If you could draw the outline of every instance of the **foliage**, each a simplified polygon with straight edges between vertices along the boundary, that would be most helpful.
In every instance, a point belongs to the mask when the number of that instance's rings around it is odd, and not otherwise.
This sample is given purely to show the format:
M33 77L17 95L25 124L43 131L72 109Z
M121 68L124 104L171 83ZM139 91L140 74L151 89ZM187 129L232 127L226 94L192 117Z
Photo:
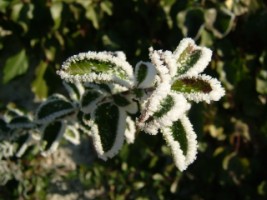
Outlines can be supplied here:
M30 89L34 92L35 100L42 100L52 93L62 90L59 78L55 75L61 64L67 57L89 49L93 51L125 51L130 64L142 59L147 59L147 48L152 45L157 49L175 49L175 46L182 37L192 37L202 46L209 46L213 51L213 58L210 66L205 73L219 78L226 90L226 97L218 103L194 105L189 114L197 134L199 145L198 159L185 172L180 173L170 159L171 153L162 142L161 138L143 134L139 134L134 145L123 146L118 156L105 163L97 159L91 165L76 161L75 167L55 165L51 170L46 167L47 159L37 156L37 149L31 149L31 153L27 153L20 159L13 158L0 164L6 175L0 179L10 180L0 188L1 198L45 198L47 192L51 192L49 186L59 179L65 183L79 183L81 190L71 189L84 198L88 189L101 199L243 199L266 199L266 161L265 156L267 139L266 114L266 28L266 4L261 0L223 1L171 1L167 0L153 1L43 1L0 1L0 59L2 82L9 83L0 87L3 114L8 111L10 118L20 114L12 103L6 107L8 101L14 101L17 106L26 106L29 112L23 112L30 116L32 115L29 104L33 104L29 94ZM15 60L19 58L23 60L19 70L15 70ZM27 126L31 126L31 117L18 119L29 122ZM18 88L15 93L10 89L12 84ZM5 148L6 155L13 153L11 149ZM11 146L6 141L2 147ZM176 83L178 86L187 79ZM72 192L63 191L70 196ZM21 138L22 142L29 138ZM62 101L69 102L64 99L58 98ZM91 152L93 159L95 153Z

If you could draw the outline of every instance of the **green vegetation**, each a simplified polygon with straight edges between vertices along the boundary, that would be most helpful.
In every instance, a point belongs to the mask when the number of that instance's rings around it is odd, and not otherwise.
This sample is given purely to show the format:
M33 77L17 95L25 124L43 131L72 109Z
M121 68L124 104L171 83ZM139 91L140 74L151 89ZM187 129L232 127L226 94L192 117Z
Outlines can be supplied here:
M172 160L171 153L161 138L139 133L135 145L125 145L117 156L105 162L98 159L90 146L92 142L86 137L82 138L82 143L79 147L71 146L72 152L64 151L64 145L69 147L69 144L63 142L61 150L49 157L27 153L18 160L15 156L10 162L0 163L0 183L5 183L0 186L0 199L50 199L56 193L64 198L83 199L182 199L223 199L231 200L240 199L250 200L267 198L267 105L267 6L264 0L226 0L222 1L208 0L144 0L114 0L37 0L0 0L0 115L9 108L19 107L26 112L34 112L35 104L39 102L55 92L62 92L61 78L55 72L68 57L81 52L94 51L124 51L133 67L139 59L148 60L148 48L152 45L155 49L174 50L181 39L187 36L195 39L196 43L208 47L213 50L212 62L204 72L218 78L226 89L226 96L218 102L209 104L204 103L194 104L189 114L199 141L197 160L184 172L178 171ZM32 152L38 152L33 147ZM15 114L10 111L10 116Z

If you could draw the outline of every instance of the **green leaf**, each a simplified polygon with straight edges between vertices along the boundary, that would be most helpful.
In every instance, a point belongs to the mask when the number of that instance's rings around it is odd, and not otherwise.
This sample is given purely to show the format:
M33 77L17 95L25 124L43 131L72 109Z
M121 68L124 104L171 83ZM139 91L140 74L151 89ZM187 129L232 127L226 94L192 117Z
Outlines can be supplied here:
M18 117L14 117L9 123L8 126L13 129L25 128L26 129L33 128L35 125L28 117L24 116L16 116Z
M206 28L212 32L214 36L218 38L222 38L226 36L231 31L234 26L234 22L236 17L235 14L226 9L222 8L218 10L212 8L205 11L205 20Z
M112 15L112 2L110 1L102 1L100 4L101 9L110 16Z
M153 87L153 85L155 81L157 73L157 72L154 65L151 64L153 63L148 62L144 62L140 61L140 62L136 64L135 71L135 85L139 88L146 88Z
M56 29L54 30L58 29L61 23L61 14L63 9L63 5L62 2L53 2L50 8L51 15L53 19L54 23L54 25L53 29Z
M27 134L20 135L17 139L16 141L17 145L17 151L16 155L17 157L21 157L25 152L27 149L29 145L29 143L31 140L32 139L30 134L27 133Z
M267 93L267 70L260 70L256 78L256 91L261 94L266 95Z
M106 152L110 150L114 144L117 133L118 127L118 123L116 123L119 119L119 111L118 107L113 105L109 103L105 103L107 104L103 104L96 109L95 114L96 118L95 119L95 123L98 125L100 138L101 138L101 142L103 147L103 150Z
M160 105L158 107L159 109L152 114L154 115L152 115L144 122L148 123L154 120L154 119L158 119L160 118L170 111L173 107L175 102L174 101L173 97L171 95L167 95L165 98L160 101Z
M137 72L136 73L136 77L137 83L139 86L141 82L142 83L145 79L148 73L148 69L147 65L143 64L139 65L141 66L136 67Z
M124 107L130 104L130 102L125 96L118 94L114 95L113 94L113 99L115 104L121 107Z
M53 96L47 100L47 101L40 105L38 109L37 108L36 117L37 123L48 123L54 121L54 120L66 117L66 116L71 114L74 112L74 108L72 104L63 96L59 95L55 96Z
M138 123L138 126L147 133L152 134L150 135L155 135L157 134L159 129L165 126L169 126L172 125L173 121L177 121L189 108L189 105L187 101L183 95L170 92L166 97L162 97L162 99L155 100L151 99L149 103L150 104L145 105L148 107L142 112L144 112L141 116ZM159 97L155 97L153 98L157 98Z
M0 11L4 13L7 11L6 9L9 5L11 2L6 0L7 1L3 0L5 1L0 1Z
M201 55L201 50L197 49L194 49L193 46L189 45L188 45L181 54L179 58L177 60L177 64L178 62L181 66L177 68L177 73L179 74L183 74L185 73L196 64L199 59L200 59Z
M100 24L99 14L98 14L96 6L92 5L91 5L87 7L86 10L86 16L92 23L95 29L99 29L99 22Z
M78 131L76 127L72 126L67 126L67 127L64 134L64 138L70 142L76 145L80 144L80 136Z
M111 103L103 103L97 107L94 113L93 118L95 125L92 129L92 134L94 142L95 147L99 157L105 160L109 157L113 157L119 150L122 146L124 139L124 134L126 127L126 116L125 112L121 110L115 105Z
M177 18L178 26L182 31L183 35L189 37L194 38L198 38L200 33L204 26L203 27L204 21L204 14L202 9L196 8L192 8L185 11L181 12L178 13Z
M7 125L7 124L4 120L0 118L0 140L1 140L7 137L10 129L9 128Z
M161 117L169 111L171 110L174 105L174 101L171 95L167 95L167 97L161 101L160 105L160 109L156 111L153 115L154 118L159 118Z
M104 97L102 93L99 91L95 90L91 89L93 90L87 90L82 97L81 102L81 110L86 113L87 113L91 112L94 106L96 106L96 103L102 99Z
M32 83L31 88L35 95L36 100L41 101L47 98L48 90L48 88L45 80L44 79L44 75L46 71L48 64L47 66L47 62L41 61L41 62L37 68L35 73L36 77L34 81Z
M77 82L74 83L66 82L64 80L63 84L68 92L70 97L73 101L79 101L81 98L84 92L84 87L81 83Z
M193 78L184 78L178 79L174 81L171 87L171 89L178 92L187 93L194 93L196 92L207 93L211 92L212 88L209 82L205 81L206 80L199 79L195 77Z
M186 169L188 165L192 163L195 160L197 152L197 146L196 135L188 118L184 115L178 120L173 122L171 126L167 127L162 127L162 132L163 136L166 141L167 145L170 147L174 160L175 164L180 171L182 171Z
M89 114L84 114L83 112L79 111L77 115L77 121L78 119L79 126L78 128L89 135L91 134L91 126L88 125L91 119L91 115Z
M112 94L111 87L109 86L113 86L112 85L101 83L103 84L99 83L98 84L92 83L85 83L84 85L85 89L90 90L96 90L100 91L104 93Z
M20 75L24 74L27 70L29 65L28 60L25 49L22 49L21 51L14 55L9 57L6 62L4 66L4 70L3 83L7 83L12 79Z
M59 144L59 140L60 140L64 132L65 128L64 124L60 121L55 121L57 122L53 122L44 127L43 133L42 136L42 154L46 156L54 151L55 151Z
M186 136L186 132L180 120L175 122L174 122L172 126L171 127L172 135L174 140L179 142L181 149L184 155L186 156L188 149L188 142Z
M180 93L182 94L189 100L197 102L204 101L208 103L210 103L210 101L218 101L221 97L225 95L225 91L220 82L216 79L206 75L199 75L195 77L186 77L178 79L177 79L172 83L171 90L174 92Z
M177 67L176 77L178 77L182 75L192 76L196 76L200 73L206 68L210 61L211 60L212 52L210 49L204 47L200 47L196 45L194 41L190 38L186 38L182 40L181 41L177 48L174 52L173 54L176 61Z
M132 68L128 62L118 57L113 56L104 52L97 53L93 52L86 53L82 53L75 55L71 57L63 64L62 69L57 72L61 77L61 78L71 82L75 81L86 82L101 82L105 83L110 82L114 82L130 87L128 86L132 84L133 74Z

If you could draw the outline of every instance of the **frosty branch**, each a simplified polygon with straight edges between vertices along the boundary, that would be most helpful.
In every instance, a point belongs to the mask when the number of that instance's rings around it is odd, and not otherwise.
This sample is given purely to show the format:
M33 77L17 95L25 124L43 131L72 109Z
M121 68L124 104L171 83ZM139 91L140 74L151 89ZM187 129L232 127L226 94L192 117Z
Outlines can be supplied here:
M77 145L80 141L80 134L86 134L91 137L98 157L104 160L114 157L120 150L124 142L133 143L137 132L141 131L153 135L162 134L172 153L175 164L179 170L183 171L196 159L197 147L196 135L186 113L190 108L191 102L205 102L218 101L225 93L219 81L202 73L210 61L212 53L210 49L197 46L193 40L185 37L174 52L168 51L149 49L150 62L139 61L134 68L126 61L126 56L121 52L88 52L75 55L67 59L57 73L61 77L68 92L69 98L59 94L52 95L40 105L34 116L24 114L17 110L10 110L5 113L0 121L0 160L13 156L21 157L31 145L38 146L41 154L45 156L50 154L56 150L62 137Z

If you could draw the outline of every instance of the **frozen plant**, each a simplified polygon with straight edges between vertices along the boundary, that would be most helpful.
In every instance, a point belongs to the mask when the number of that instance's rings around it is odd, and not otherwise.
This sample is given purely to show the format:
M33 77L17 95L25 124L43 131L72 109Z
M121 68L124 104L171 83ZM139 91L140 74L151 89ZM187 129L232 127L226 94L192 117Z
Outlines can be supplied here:
M196 135L186 113L190 108L191 102L206 102L217 101L226 93L218 80L202 73L211 60L212 53L210 49L197 46L193 40L185 37L174 52L168 51L149 49L150 62L139 61L134 68L126 61L126 56L121 52L87 52L72 56L65 61L57 73L64 80L64 85L69 93L69 98L57 93L53 95L40 105L34 116L28 116L12 109L7 112L0 121L1 132L0 137L4 137L8 144L13 145L12 151L8 151L4 156L12 153L18 157L22 156L30 145L37 145L44 156L48 155L56 150L62 138L79 145L81 132L92 137L94 146L99 158L106 160L115 156L121 148L124 142L133 143L137 133L141 131L153 135L162 134L172 153L175 164L180 171L184 170L196 159L197 147Z

